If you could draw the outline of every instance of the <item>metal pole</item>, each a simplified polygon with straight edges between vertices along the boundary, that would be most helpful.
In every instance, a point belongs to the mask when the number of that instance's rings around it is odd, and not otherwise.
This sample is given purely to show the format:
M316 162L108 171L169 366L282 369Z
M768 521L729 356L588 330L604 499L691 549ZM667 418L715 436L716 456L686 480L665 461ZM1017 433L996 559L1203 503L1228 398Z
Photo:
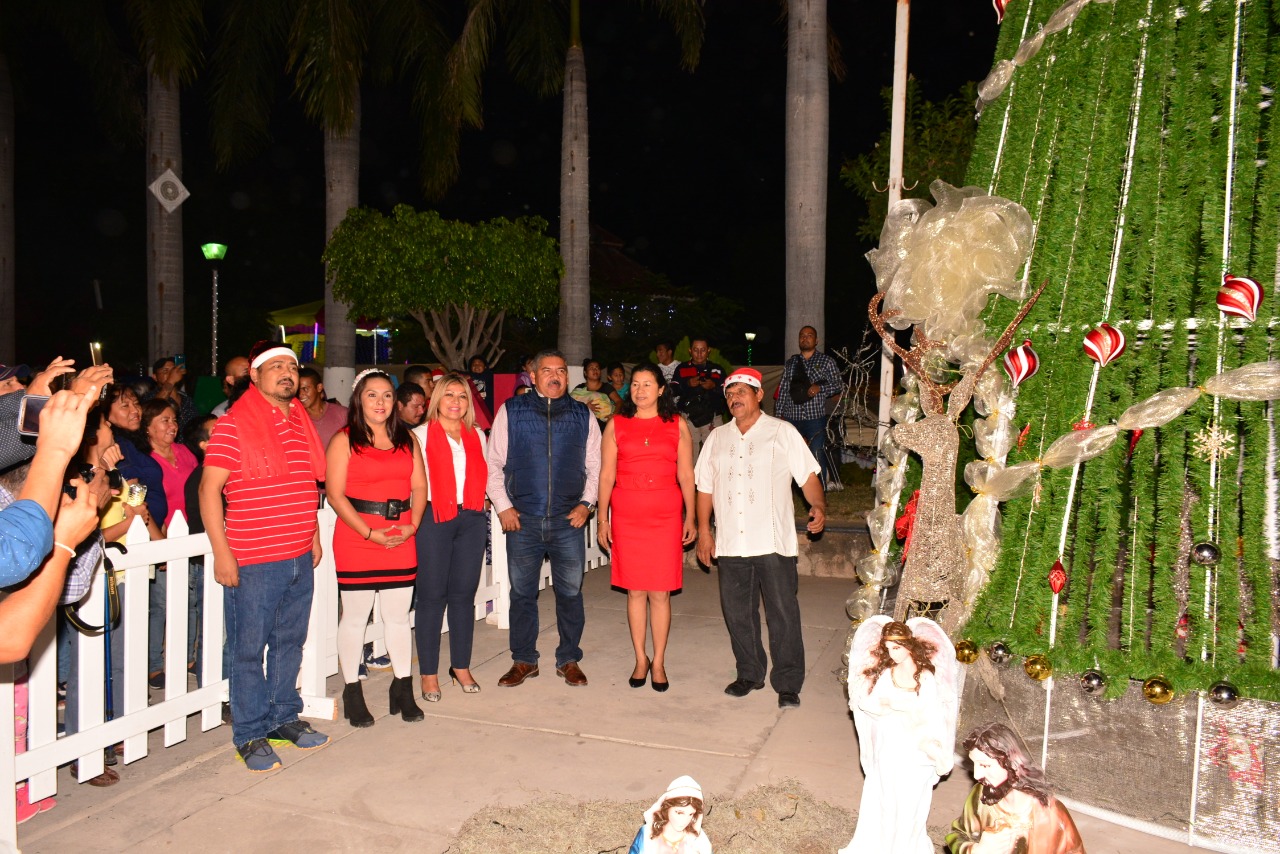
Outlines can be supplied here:
M218 373L218 268L216 262L212 268L212 297L211 320L212 331L211 352L211 375L216 377Z
M897 0L892 110L891 115L890 172L888 183L888 209L890 213L901 198L903 179L903 151L905 128L905 105L907 82L907 61L910 6L909 0ZM877 436L877 448L881 443L885 433L889 429L893 394L894 356L886 343L882 348L880 378L880 391Z

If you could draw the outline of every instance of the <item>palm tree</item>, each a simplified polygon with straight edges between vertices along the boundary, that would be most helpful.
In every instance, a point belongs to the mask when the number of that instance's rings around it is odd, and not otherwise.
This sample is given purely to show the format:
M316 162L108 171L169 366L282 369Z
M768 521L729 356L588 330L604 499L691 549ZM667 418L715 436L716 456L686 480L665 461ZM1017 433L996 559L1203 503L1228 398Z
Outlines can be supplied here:
M789 0L788 9L786 112L785 232L786 236L786 343L791 347L803 326L814 326L821 341L825 339L825 276L829 109L828 94L828 33L826 0Z
M14 279L15 268L14 255L16 249L14 207L14 138L16 125L12 82L7 54L0 50L0 363L13 364L17 361L16 348L16 289Z
M282 58L305 114L323 130L326 207L326 241L358 200L361 104L361 85L367 72L384 81L398 74L410 76L424 135L424 188L436 193L457 174L456 133L430 109L438 100L447 43L440 25L423 3L381 0L231 0L214 63L217 70L213 94L214 150L223 168L264 140L277 77L272 70ZM337 300L325 275L326 383L339 389L351 376L334 377L334 370L350 371L355 359L355 331L348 307Z
M591 354L591 305L589 279L589 223L588 134L585 55L582 46L580 0L475 0L466 26L450 57L451 74L459 81L464 116L469 123L479 125L479 78L488 60L488 52L499 18L507 23L507 61L517 79L547 95L563 85L564 101L562 132L560 242L565 271L562 281L558 347L573 364ZM704 23L701 0L655 0L659 12L670 21L681 40L683 68L696 68L702 47ZM554 68L551 57L564 50L563 68ZM568 14L568 39L565 48L563 14L566 5Z

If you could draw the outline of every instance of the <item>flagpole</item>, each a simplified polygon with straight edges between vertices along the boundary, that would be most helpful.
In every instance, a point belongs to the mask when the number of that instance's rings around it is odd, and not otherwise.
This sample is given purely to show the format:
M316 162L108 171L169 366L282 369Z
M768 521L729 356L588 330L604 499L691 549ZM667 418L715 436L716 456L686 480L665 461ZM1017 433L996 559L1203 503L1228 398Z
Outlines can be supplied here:
M905 105L907 85L907 61L910 6L909 0L897 0L893 88L891 111L890 170L888 182L888 211L892 212L893 208L901 199L903 180L903 151L905 131ZM889 427L894 385L894 357L886 342L882 347L880 378L880 391L877 436L877 449L881 446L883 438Z

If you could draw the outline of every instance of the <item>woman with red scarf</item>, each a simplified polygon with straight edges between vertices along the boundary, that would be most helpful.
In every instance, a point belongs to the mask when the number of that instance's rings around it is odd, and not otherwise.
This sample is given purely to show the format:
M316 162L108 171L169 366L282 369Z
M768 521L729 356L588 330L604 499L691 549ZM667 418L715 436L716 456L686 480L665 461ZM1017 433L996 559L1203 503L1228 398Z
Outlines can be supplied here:
M470 384L460 375L452 372L437 380L425 423L412 431L423 445L428 485L428 511L424 514L417 537L418 556L416 638L421 675L422 698L432 703L441 699L438 669L444 611L448 608L451 664L447 672L465 693L478 693L481 689L469 672L474 624L473 608L486 546L485 492L488 474L483 433L475 425L475 410Z

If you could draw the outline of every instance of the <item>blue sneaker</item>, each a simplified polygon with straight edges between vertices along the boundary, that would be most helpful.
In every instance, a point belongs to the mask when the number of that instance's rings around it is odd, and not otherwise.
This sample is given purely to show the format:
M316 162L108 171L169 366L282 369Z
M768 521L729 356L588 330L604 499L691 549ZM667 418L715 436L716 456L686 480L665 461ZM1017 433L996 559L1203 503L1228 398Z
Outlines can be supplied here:
M390 669L392 665L389 655L375 656L372 653L372 644L366 644L364 652L363 662L370 670L385 670Z
M328 736L316 731L308 724L298 720L283 725L268 734L267 740L270 744L279 746L292 745L300 749L309 750L326 746L331 741Z
M369 677L368 670L363 660L358 667L358 679L362 681L367 681Z
M257 773L268 772L281 767L281 763L276 753L266 739L258 738L236 747L239 758L249 770Z

